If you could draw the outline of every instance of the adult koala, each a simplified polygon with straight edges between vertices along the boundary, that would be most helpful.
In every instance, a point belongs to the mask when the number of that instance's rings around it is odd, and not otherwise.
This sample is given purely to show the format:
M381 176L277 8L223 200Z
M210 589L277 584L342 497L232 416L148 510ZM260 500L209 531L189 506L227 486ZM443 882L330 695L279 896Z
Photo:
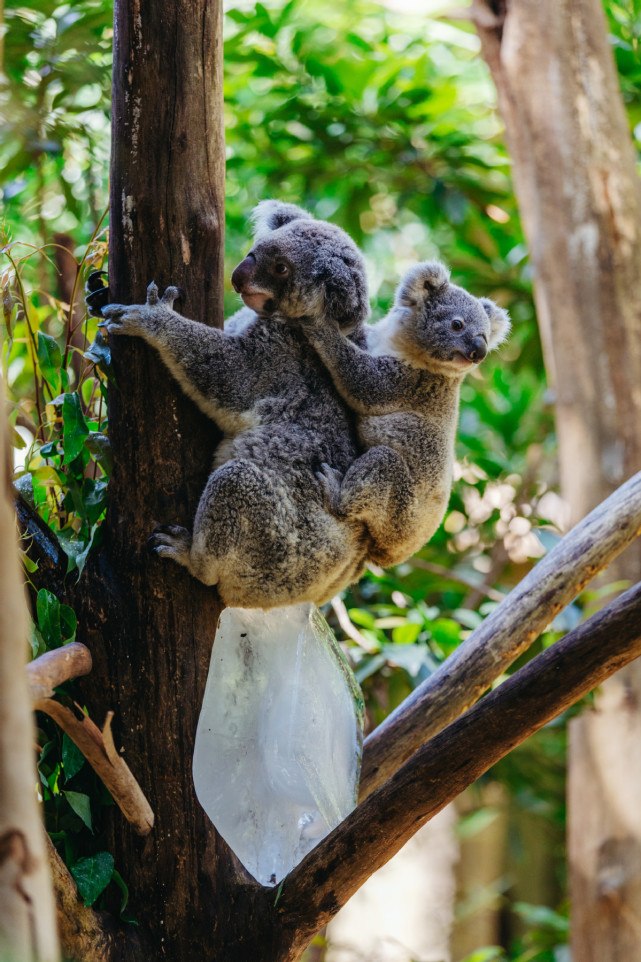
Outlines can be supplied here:
M216 585L226 605L267 608L307 601L322 603L362 574L367 550L367 535L363 523L346 524L327 512L317 474L326 462L345 472L357 455L354 422L321 361L296 322L312 313L320 325L328 318L359 343L369 309L364 260L352 240L338 227L318 220L294 205L265 200L254 210L255 236L253 247L231 277L246 306L221 331L184 318L172 309L179 289L170 287L159 300L156 284L149 285L146 305L107 305L102 311L108 334L140 336L156 348L181 387L223 431L225 436L216 453L213 469L197 509L192 533L175 525L159 525L151 540L156 553L183 565L204 584Z

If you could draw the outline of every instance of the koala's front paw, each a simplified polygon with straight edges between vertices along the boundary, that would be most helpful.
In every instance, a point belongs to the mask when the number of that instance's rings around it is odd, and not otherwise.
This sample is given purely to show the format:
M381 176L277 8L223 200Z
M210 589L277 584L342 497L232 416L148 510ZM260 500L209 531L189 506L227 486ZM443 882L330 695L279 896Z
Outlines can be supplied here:
M343 474L326 463L322 463L320 472L316 472L316 477L320 484L324 499L325 507L328 512L334 515L340 515L340 497Z
M135 335L141 333L142 325L141 305L130 305L110 304L102 308L103 320L97 325L110 335L123 334Z
M174 301L184 293L177 287L168 287L160 299L157 285L152 281L147 290L147 297L145 305L130 305L110 304L102 308L102 315L104 319L98 326L104 329L110 334L140 335L146 333L153 333L166 311L173 309Z

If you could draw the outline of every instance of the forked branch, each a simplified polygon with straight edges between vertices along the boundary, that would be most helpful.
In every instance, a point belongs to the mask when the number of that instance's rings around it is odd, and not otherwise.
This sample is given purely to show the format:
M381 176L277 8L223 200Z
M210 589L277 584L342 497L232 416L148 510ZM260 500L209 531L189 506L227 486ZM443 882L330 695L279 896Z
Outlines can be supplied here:
M424 746L391 778L364 801L287 876L276 909L281 925L292 930L292 940L301 948L331 918L372 873L388 861L416 831L504 755L607 678L641 654L641 584L634 587L524 667Z
M139 835L147 835L155 823L153 812L138 783L115 747L111 730L112 712L108 713L102 732L88 716L77 717L72 710L49 697L55 687L73 678L91 672L92 662L90 651L80 643L74 642L40 656L26 666L27 679L35 708L51 716L77 746L111 793L115 802Z
M143 792L128 766L116 749L111 730L113 712L108 712L102 732L89 717L83 714L79 719L71 709L50 698L43 698L35 701L34 708L47 714L54 719L80 750L106 786L125 817L139 835L147 835L154 825L154 814Z

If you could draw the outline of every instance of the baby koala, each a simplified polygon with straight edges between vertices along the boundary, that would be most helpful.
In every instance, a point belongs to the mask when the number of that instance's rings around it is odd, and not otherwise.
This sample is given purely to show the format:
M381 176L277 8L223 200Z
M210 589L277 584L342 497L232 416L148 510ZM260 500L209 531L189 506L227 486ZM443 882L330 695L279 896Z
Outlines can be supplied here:
M367 556L381 566L397 565L425 545L441 523L450 495L460 388L463 378L509 335L509 314L487 298L478 299L449 281L449 271L438 262L424 262L410 269L398 286L392 311L368 331L365 351L345 338L335 323L318 324L313 316L304 320L303 330L330 373L338 391L359 416L358 428L360 440L366 451L344 473L325 463L319 477L324 485L327 507L335 516L349 522L364 521L373 542Z
M157 553L182 565L206 585L216 585L226 605L264 609L306 601L322 603L360 576L366 560L367 534L363 523L346 524L328 512L316 475L325 461L345 472L358 454L353 415L336 391L330 377L298 325L301 315L311 316L321 329L331 319L341 340L348 334L364 343L363 323L370 310L362 255L344 231L292 205L265 200L254 212L255 240L251 250L232 275L232 283L246 304L222 331L185 318L172 309L179 290L169 287L160 299L155 284L149 286L146 304L128 306L112 304L101 309L109 335L139 336L153 346L185 392L220 426L225 436L217 450L211 474L196 511L193 532L175 525L160 525L151 541Z

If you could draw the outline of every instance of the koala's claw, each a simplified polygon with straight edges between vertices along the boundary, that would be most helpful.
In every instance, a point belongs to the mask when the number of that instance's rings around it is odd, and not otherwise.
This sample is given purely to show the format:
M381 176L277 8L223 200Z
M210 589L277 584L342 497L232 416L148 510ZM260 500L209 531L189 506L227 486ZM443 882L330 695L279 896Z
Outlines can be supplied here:
M181 526L170 524L162 524L157 525L147 542L152 549L160 545L166 545L175 544L176 541L191 541L191 536L188 530Z
M122 332L124 328L123 320L122 316L126 309L124 305L116 304L110 304L102 308L102 314L103 320L98 323L98 328L105 330L109 334Z
M192 534L185 528L177 525L167 524L162 524L157 526L147 542L148 548L161 557L168 557L180 564L187 565L192 542Z
M320 484L324 498L326 510L333 514L339 514L341 486L344 474L326 463L321 463L321 471L316 472L316 477Z
M103 282L103 277L107 276L106 272L102 270L97 270L90 273L85 283L85 305L90 316L102 317L102 308L109 303L109 286Z

